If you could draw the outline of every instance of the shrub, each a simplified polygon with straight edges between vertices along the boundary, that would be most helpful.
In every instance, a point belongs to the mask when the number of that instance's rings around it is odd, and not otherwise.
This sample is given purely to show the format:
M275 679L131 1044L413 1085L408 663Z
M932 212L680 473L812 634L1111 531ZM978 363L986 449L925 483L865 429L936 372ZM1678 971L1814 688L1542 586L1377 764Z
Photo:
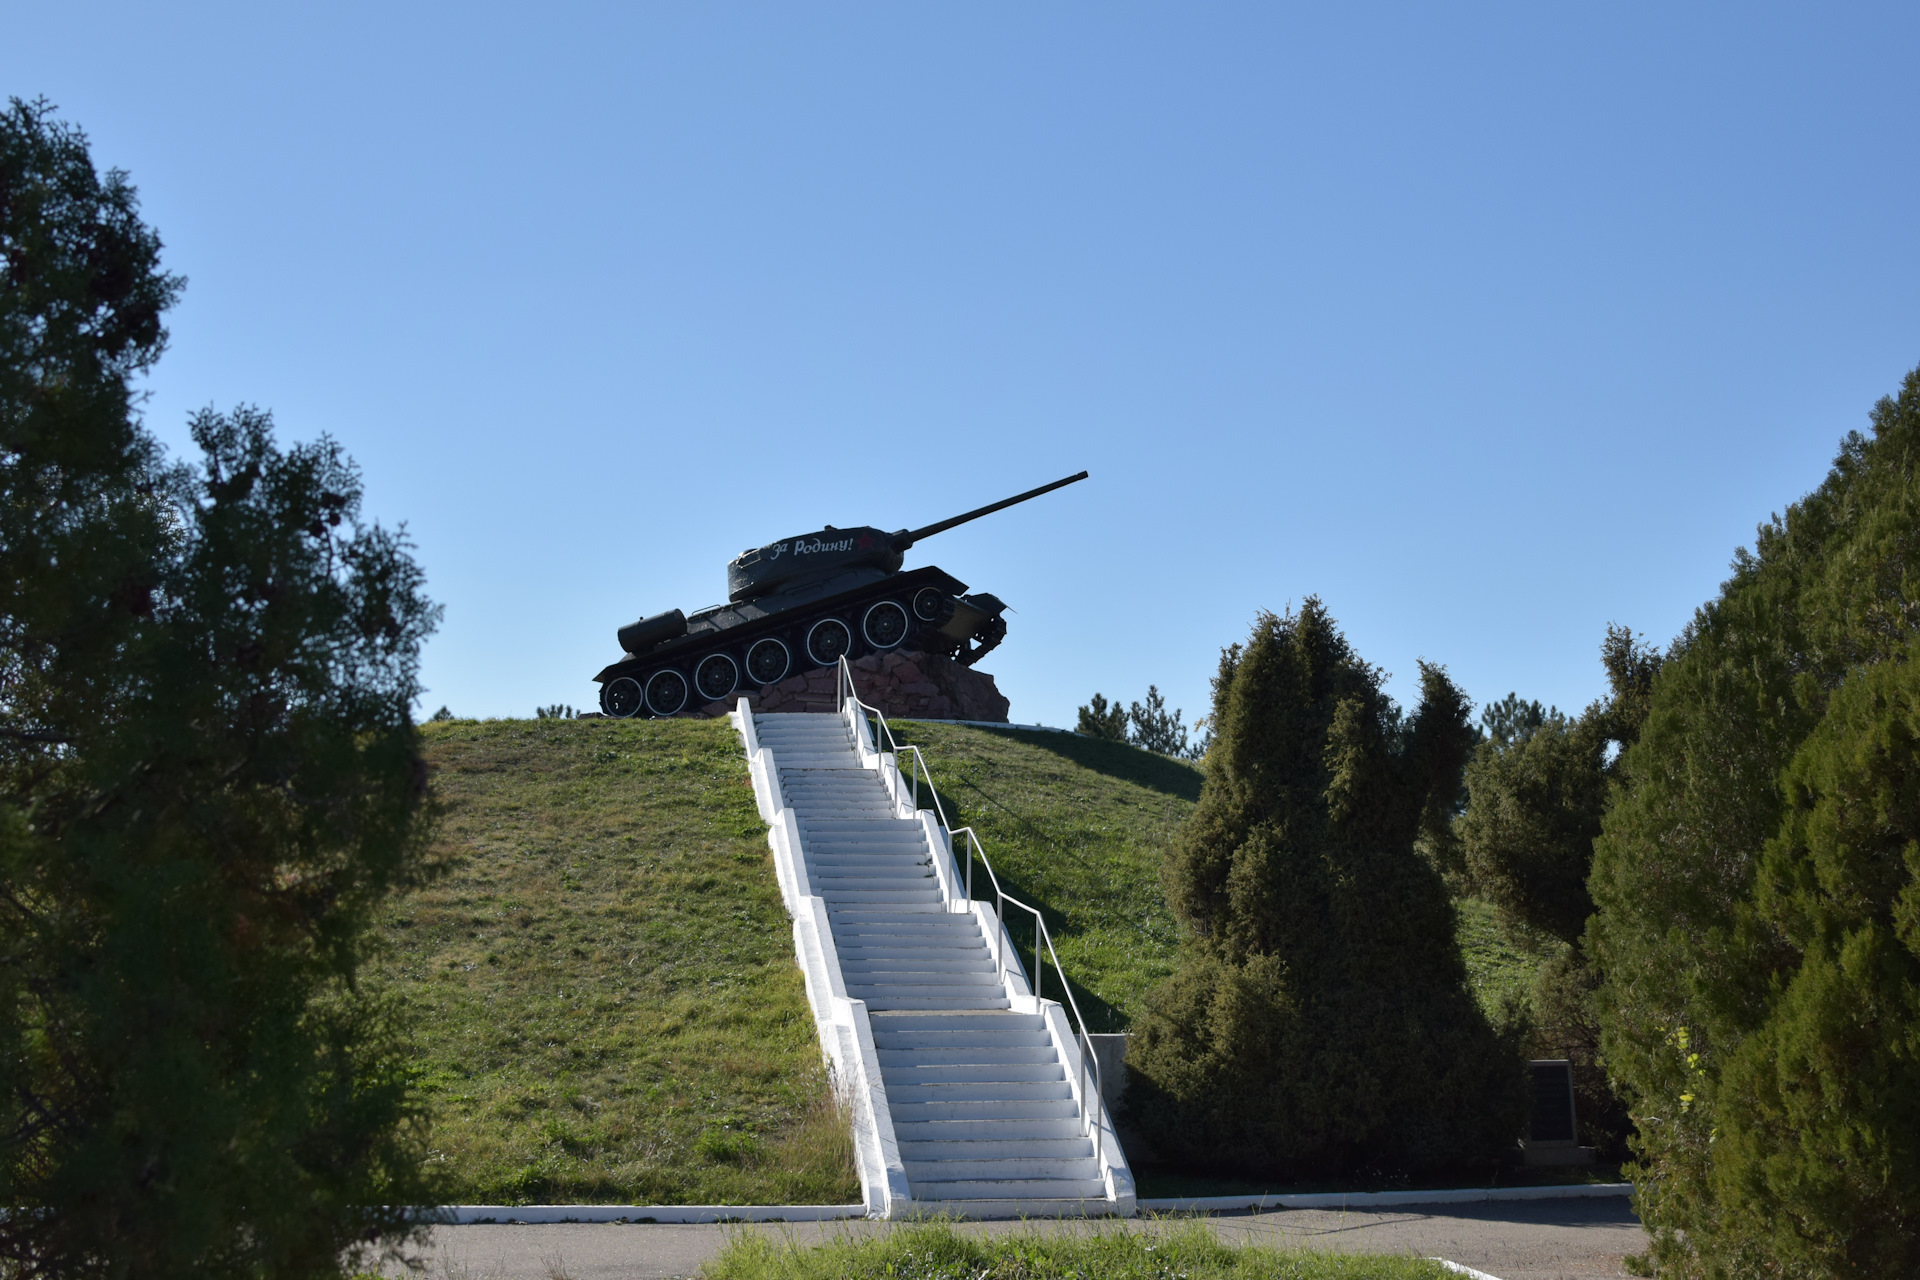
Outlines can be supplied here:
M1134 1118L1157 1148L1182 1164L1257 1175L1388 1174L1494 1160L1522 1131L1525 1083L1517 1049L1495 1036L1468 990L1446 886L1413 846L1423 829L1446 824L1475 735L1467 723L1467 703L1440 668L1423 664L1421 706L1406 718L1382 691L1382 674L1355 656L1317 599L1309 599L1297 615L1261 615L1247 644L1224 653L1211 722L1218 727L1200 800L1166 869L1169 901L1186 926L1178 971L1153 997L1129 1059Z
M1920 1272L1920 853L1920 471L1920 369L1872 412L1873 438L1848 435L1823 486L1759 528L1755 552L1740 551L1719 596L1700 610L1651 686L1644 730L1622 761L1628 783L1605 817L1590 885L1599 910L1586 937L1605 979L1597 1002L1607 1065L1628 1092L1637 1124L1639 1206L1663 1277L1896 1275Z

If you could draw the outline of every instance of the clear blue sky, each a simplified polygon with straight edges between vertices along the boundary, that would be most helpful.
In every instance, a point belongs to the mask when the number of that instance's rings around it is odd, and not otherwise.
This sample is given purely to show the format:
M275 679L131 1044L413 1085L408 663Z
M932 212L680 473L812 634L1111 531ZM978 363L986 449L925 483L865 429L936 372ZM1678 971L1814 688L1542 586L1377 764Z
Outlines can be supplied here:
M151 388L150 423L172 441L196 406L260 403L290 439L334 434L365 468L371 514L410 527L446 621L426 652L427 708L516 716L553 700L589 706L617 626L642 614L719 600L731 554L823 523L910 526L1088 467L1092 481L925 543L912 554L1012 603L1011 637L988 661L1020 720L1066 723L1093 690L1134 699L1155 681L1193 718L1220 646L1244 635L1254 614L1317 593L1404 699L1420 657L1445 663L1478 702L1516 690L1572 709L1602 691L1596 647L1609 620L1667 641L1717 585L1756 523L1818 483L1840 437L1920 359L1920 123L1912 77L1920 8L1908 5L762 5L6 4L0 91L48 97L92 135L97 161L129 169L188 289Z

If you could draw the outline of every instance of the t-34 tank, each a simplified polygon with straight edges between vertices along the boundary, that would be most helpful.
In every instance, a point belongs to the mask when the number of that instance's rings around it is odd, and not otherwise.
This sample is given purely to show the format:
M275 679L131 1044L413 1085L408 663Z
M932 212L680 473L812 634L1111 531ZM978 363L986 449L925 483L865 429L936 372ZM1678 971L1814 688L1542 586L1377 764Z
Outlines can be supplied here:
M613 717L665 716L748 689L774 684L797 672L903 646L949 655L970 666L1005 637L1004 603L990 593L967 594L967 585L932 565L903 572L904 553L920 540L1088 477L1083 472L921 529L888 533L876 528L827 528L745 551L728 564L729 602L686 614L676 609L648 617L618 630L623 656L597 674L602 710Z

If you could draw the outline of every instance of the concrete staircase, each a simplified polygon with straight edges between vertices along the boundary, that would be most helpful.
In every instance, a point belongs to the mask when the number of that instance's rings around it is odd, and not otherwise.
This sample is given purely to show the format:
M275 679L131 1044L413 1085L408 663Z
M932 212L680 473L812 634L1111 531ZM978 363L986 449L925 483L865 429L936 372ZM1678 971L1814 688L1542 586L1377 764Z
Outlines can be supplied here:
M892 758L863 749L854 720L841 714L753 714L749 740L767 753L755 783L768 791L794 862L791 875L824 909L826 938L816 939L818 963L838 969L824 984L846 996L860 1045L870 1044L879 1080L867 1082L877 1106L875 1129L890 1129L893 1142L875 1144L904 1179L907 1203L888 1205L889 1217L907 1208L991 1216L1132 1212L1132 1180L1096 1094L1094 1124L1104 1126L1103 1159L1097 1152L1077 1091L1080 1051L1055 1003L1035 1000L1010 944L1004 973L992 945L999 926L985 906L965 900L945 834L929 815L904 801Z

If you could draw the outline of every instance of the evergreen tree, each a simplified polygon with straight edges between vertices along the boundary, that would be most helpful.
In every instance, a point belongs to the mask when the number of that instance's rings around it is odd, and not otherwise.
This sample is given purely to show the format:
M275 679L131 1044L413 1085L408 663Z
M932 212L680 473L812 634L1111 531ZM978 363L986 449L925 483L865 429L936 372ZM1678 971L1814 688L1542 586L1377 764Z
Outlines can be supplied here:
M1144 704L1135 701L1127 712L1130 729L1129 740L1137 747L1160 754L1184 758L1188 756L1188 733L1182 722L1182 713L1178 708L1170 714L1166 710L1164 696L1151 684Z
M1518 943L1529 946L1541 935L1565 946L1541 966L1532 995L1531 1054L1540 1057L1564 1057L1572 1062L1583 1138L1612 1156L1623 1156L1630 1123L1624 1103L1608 1084L1599 1057L1599 1025L1591 1001L1599 976L1581 942L1594 906L1587 887L1593 850L1618 767L1617 751L1636 739L1659 656L1624 627L1608 626L1601 654L1611 693L1574 720L1512 694L1482 715L1490 734L1476 749L1465 773L1469 804L1455 824L1466 885L1499 907Z
M1550 709L1539 702L1520 699L1516 692L1510 692L1505 698L1484 708L1481 715L1482 730L1486 738L1503 746L1525 738L1547 723L1560 721L1564 718L1556 707Z
M1210 721L1217 729L1202 796L1166 869L1169 900L1186 927L1178 971L1155 993L1128 1057L1134 1118L1162 1151L1188 1165L1260 1176L1375 1175L1491 1161L1520 1134L1525 1080L1516 1048L1501 1042L1477 1009L1455 941L1453 911L1440 876L1413 848L1422 831L1448 823L1474 733L1467 723L1468 705L1440 668L1422 664L1422 704L1406 718L1382 691L1382 674L1354 655L1318 600L1309 598L1298 615L1261 615L1247 644L1223 654Z
M1920 369L1872 413L1873 438L1849 434L1823 486L1760 528L1755 552L1740 551L1719 596L1701 609L1647 689L1644 727L1622 760L1626 783L1604 818L1590 885L1598 910L1586 938L1605 980L1597 999L1606 1063L1629 1095L1637 1124L1639 1206L1663 1277L1888 1276L1920 1273L1920 854L1920 592Z
M1170 713L1166 710L1164 696L1151 684L1145 702L1135 702L1129 707L1108 700L1098 693L1078 709L1077 732L1097 739L1127 742L1142 749L1180 758L1197 758L1203 753L1189 746L1187 729L1182 723L1182 712L1177 709Z
M1096 739L1125 742L1128 738L1128 721L1126 709L1117 702L1110 704L1102 694L1094 693L1089 703L1078 708L1077 732Z
M192 425L202 464L170 468L134 416L130 381L164 346L161 315L178 291L123 175L95 173L83 136L39 104L14 101L0 120L0 946L0 1266L14 1276L260 1277L338 1274L345 1250L409 1232L403 1205L434 1202L419 1176L421 1115L391 1011L355 981L372 913L387 894L424 874L424 772L409 719L419 643L435 617L401 539L358 521L358 478L331 443L279 451L261 413L201 414Z

